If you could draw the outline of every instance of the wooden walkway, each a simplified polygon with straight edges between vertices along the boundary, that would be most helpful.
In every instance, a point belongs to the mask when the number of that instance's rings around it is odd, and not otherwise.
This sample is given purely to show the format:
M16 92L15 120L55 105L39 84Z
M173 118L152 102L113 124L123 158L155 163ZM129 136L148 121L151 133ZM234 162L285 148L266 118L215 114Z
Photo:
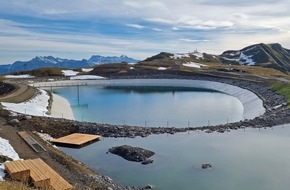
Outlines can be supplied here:
M38 153L38 152L42 152L47 150L42 146L33 138L25 131L20 131L22 132L18 132L19 136L31 147L34 151Z
M73 133L73 134L56 139L52 141L55 144L61 146L76 147L80 147L96 141L100 140L101 136L97 135L84 134L80 133Z
M38 158L39 159L29 160L19 160L17 161L7 162L4 164L6 170L11 177L11 178L15 180L19 180L26 183L32 182L35 186L42 189L59 190L71 190L72 186L57 173L45 163L45 162Z

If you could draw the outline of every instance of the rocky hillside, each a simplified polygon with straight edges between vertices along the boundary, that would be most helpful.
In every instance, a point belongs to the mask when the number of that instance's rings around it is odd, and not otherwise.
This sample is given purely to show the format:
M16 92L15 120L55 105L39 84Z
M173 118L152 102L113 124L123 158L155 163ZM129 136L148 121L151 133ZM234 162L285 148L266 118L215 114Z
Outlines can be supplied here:
M205 53L201 53L197 51L193 51L195 52L181 53L174 53L162 52L158 54L148 58L138 63L139 66L156 67L162 67L174 69L179 69L181 65L182 66L188 64L198 64L202 65L203 63L207 64L208 63L220 63L219 58L218 56Z
M225 51L220 57L221 62L227 64L235 64L255 66L260 66L264 67L273 68L283 71L290 71L290 50L284 48L279 44L276 43L272 44L266 44L260 43L262 44L257 44L246 47L240 50L235 50Z

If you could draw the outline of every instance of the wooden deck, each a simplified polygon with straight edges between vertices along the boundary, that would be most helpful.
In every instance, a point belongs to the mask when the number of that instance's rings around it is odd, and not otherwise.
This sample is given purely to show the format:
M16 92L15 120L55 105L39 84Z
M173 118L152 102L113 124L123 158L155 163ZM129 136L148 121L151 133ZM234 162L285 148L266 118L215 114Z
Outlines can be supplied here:
M100 140L101 136L97 135L86 134L78 133L73 133L73 134L56 139L52 141L55 144L61 146L75 147L79 147L84 146L90 143Z
M5 168L7 172L11 177L11 178L15 180L19 180L26 183L31 181L37 188L45 189L58 190L71 190L72 186L57 173L45 163L45 162L38 158L39 159L29 160L20 160L16 161L8 162L5 163Z

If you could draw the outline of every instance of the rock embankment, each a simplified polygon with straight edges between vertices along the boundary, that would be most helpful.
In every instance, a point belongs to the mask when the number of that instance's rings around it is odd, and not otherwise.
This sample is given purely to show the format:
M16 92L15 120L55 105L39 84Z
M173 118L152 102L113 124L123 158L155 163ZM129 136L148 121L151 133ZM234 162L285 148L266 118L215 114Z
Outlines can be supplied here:
M287 102L283 96L278 94L273 90L267 86L260 83L219 78L194 76L189 77L183 76L172 76L172 77L190 79L207 80L227 83L247 89L258 95L263 101L266 109L266 113L260 116L250 120L245 120L237 122L220 125L212 126L191 127L185 126L183 128L169 127L142 127L138 126L116 125L103 124L87 122L82 122L63 119L56 119L41 117L34 117L30 120L25 120L23 116L19 115L14 117L9 117L6 119L10 120L16 118L21 122L13 124L24 129L34 130L40 132L42 131L56 137L67 135L73 132L77 132L93 134L97 134L106 137L113 137L117 138L122 137L128 137L133 138L138 136L142 137L146 137L152 134L172 134L180 132L194 131L201 130L210 133L215 131L222 133L234 130L248 128L257 128L272 127L278 125L290 123L290 110L287 106ZM168 75L167 78L171 78Z
M155 154L153 151L148 150L138 147L134 147L127 145L123 145L121 146L113 147L109 149L109 152L113 154L115 154L129 161L140 162L144 165L146 165L154 162L152 161L154 160L148 159Z

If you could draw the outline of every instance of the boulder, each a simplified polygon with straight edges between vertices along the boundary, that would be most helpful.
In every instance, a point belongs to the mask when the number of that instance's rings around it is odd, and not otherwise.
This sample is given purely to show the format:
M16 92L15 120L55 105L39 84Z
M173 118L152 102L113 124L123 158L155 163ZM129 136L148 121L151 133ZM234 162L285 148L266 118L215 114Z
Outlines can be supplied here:
M212 168L212 165L208 163L204 163L206 164L202 164L201 167L203 169L207 169Z
M9 121L8 120L8 124L12 124L11 125L19 123L19 120L17 119L13 119Z
M12 161L12 159L4 155L0 155L0 163L3 163L7 161Z
M143 188L145 189L153 189L153 185L148 184L148 185Z
M143 161L142 160L141 164L146 165L150 164L154 162L154 160L148 159Z
M153 163L153 160L147 159L149 158L155 154L153 151L148 150L138 147L134 147L127 145L123 145L121 146L113 147L109 149L109 151L110 153L118 155L129 161L140 162L145 165L152 163Z

